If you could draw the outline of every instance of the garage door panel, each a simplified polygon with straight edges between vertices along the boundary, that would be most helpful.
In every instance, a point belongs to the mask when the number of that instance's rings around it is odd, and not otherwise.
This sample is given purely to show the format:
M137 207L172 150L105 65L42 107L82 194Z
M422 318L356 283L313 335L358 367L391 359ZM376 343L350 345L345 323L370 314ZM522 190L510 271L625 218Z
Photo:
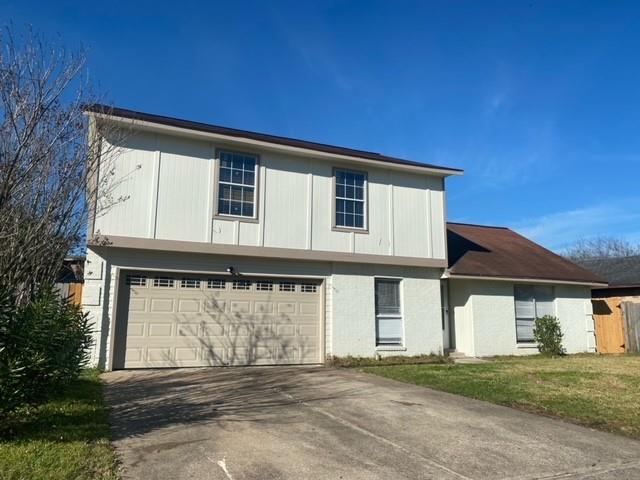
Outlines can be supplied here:
M131 337L139 337L144 336L145 324L143 323L129 323L127 327L127 335Z
M299 313L302 315L311 315L316 316L318 313L318 304L316 303L309 303L305 302L303 303L299 303Z
M230 312L234 314L238 314L251 313L251 302L247 300L243 301L231 301Z
M200 299L178 299L178 313L195 313L200 312Z
M273 302L261 301L256 301L254 304L255 313L260 314L273 314L274 312L274 306Z
M146 310L146 299L142 298L131 298L130 303L130 308L129 306L130 311L135 312L145 312Z
M296 312L296 306L295 302L279 302L278 305L278 313L281 314L295 314Z
M226 305L226 301L222 300L214 299L205 299L204 304L204 311L207 312L219 313L220 312L225 312Z
M152 298L150 301L150 313L173 313L174 303L173 299L159 298Z
M172 336L174 324L172 323L157 323L153 322L148 324L148 337L163 337Z
M237 279L188 274L132 272L125 275L124 311L125 324L122 344L115 346L124 352L122 363L124 368L143 368L224 365L260 365L310 363L318 363L320 359L320 291L318 282L308 281L269 279Z
M203 335L201 325L200 323L186 323L184 324L179 324L177 327L177 335L181 337L199 337Z

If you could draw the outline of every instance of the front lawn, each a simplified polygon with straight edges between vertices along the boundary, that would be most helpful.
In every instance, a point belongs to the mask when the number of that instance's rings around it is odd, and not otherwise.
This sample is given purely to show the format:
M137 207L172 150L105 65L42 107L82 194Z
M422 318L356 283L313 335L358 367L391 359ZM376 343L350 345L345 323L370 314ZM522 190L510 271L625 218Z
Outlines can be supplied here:
M576 423L626 435L630 437L640 438L640 356L631 354L618 356L576 355L559 358L548 358L539 356L498 358L486 363L474 364L416 365L379 366L363 368L362 371L418 385L538 413L559 417Z
M65 392L41 405L22 409L12 415L9 423L3 426L3 431L0 437L0 479L118 479L115 453L109 443L109 430L106 413L103 403L102 386L98 372L91 370L83 373L79 379L73 382Z

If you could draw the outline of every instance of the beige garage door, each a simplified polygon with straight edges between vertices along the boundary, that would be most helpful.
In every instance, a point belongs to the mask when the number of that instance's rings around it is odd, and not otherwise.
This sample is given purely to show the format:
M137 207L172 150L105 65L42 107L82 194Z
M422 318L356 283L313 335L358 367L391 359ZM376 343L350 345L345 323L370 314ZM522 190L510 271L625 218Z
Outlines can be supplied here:
M114 368L137 368L224 365L308 364L320 362L321 321L320 282L312 280L288 280L194 275L160 274L145 272L123 272L123 283L119 292L114 361Z

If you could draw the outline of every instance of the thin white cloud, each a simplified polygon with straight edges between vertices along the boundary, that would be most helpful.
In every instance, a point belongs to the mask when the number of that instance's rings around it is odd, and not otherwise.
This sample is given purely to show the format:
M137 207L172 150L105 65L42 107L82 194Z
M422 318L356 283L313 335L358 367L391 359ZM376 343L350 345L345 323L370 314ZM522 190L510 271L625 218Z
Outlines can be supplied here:
M640 211L637 207L640 203L640 198L622 200L617 203L603 203L580 209L557 212L514 223L511 227L523 235L553 250L561 250L579 239L600 236L607 236L620 237L633 242L640 241Z

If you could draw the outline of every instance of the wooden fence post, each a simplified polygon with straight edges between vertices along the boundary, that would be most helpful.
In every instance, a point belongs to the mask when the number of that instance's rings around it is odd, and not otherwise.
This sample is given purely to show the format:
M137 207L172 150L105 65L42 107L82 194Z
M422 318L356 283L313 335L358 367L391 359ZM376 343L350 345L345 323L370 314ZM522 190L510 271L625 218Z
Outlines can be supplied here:
M628 352L638 352L640 345L640 303L628 302L622 302L621 308L622 307L625 329L625 340Z

